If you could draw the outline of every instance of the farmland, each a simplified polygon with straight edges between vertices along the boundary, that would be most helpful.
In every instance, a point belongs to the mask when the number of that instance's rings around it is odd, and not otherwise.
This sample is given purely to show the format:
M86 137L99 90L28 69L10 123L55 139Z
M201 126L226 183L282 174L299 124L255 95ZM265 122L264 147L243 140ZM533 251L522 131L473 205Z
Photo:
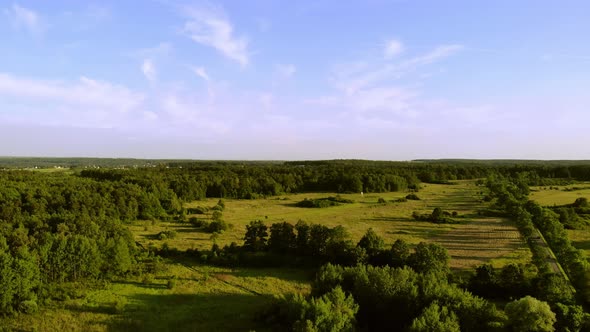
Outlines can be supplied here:
M196 264L189 260L167 260L163 271L146 281L140 278L117 280L107 287L94 290L80 297L54 303L34 316L22 316L6 321L7 326L45 331L53 329L98 331L138 329L150 331L216 330L262 329L252 318L275 294L296 293L308 294L312 271L297 269L254 269L240 268L230 269ZM511 262L525 262L530 260L530 253L513 225L506 219L477 216L482 188L475 185L474 181L459 181L453 185L425 184L418 194L421 199L395 203L391 201L404 197L408 193L357 194L341 194L343 198L354 200L354 203L323 209L296 208L293 204L305 198L318 198L336 194L323 193L283 195L254 200L225 200L226 208L222 217L234 227L220 235L214 240L221 245L242 241L247 223L258 218L268 223L280 221L294 222L301 220L332 226L342 225L348 230L353 241L358 241L368 228L372 228L390 245L398 238L413 244L423 241L439 243L448 249L451 259L451 267L456 270L469 270L485 262L500 267ZM138 242L145 246L162 246L165 242L170 248L207 250L214 243L210 234L199 231L186 222L154 222L136 221L129 226ZM460 224L438 224L412 220L412 211L427 213L436 207L443 207L450 211L458 211ZM155 235L166 230L174 230L179 235L171 240L156 240ZM187 203L188 207L215 205L217 198ZM174 289L167 289L167 281L173 277L176 281ZM379 197L384 198L388 203L377 203Z
M452 297L454 311L463 326L480 326L480 321L471 321L471 309L485 312L485 324L505 324L502 312L491 304L503 305L528 294L553 303L573 303L573 288L581 289L582 258L564 259L566 253L576 254L572 248L560 249L562 233L547 233L547 226L561 222L547 209L528 204L527 179L515 170L498 168L507 175L491 175L484 187L486 168L374 163L363 161L338 161L325 163L281 164L197 163L185 166L52 171L4 170L0 218L15 223L2 228L0 259L5 262L9 294L0 323L10 329L46 331L55 330L122 331L265 330L294 325L279 314L286 308L320 306L337 301L354 313L357 297L364 308L381 296L380 282L418 289L396 298L400 307L420 304L398 321L384 313L372 318L365 310L358 313L358 326L370 327L374 318L407 327L424 309L423 304ZM571 185L557 188L533 187L533 198L570 203L585 193L581 183L554 179ZM538 226L556 253L552 260L568 263L559 271L545 269L547 246L539 250L541 241L529 231ZM569 231L574 245L583 250L588 240L582 230ZM364 286L346 281L352 274L356 280L371 281ZM323 293L328 297L316 298L319 284ZM362 293L374 288L377 293L368 297ZM296 293L300 297L276 299Z
M536 201L545 206L562 205L572 204L577 198L590 198L590 183L584 182L572 185L562 186L553 186L553 190L546 187L532 187L531 199ZM567 232L568 237L576 248L582 250L586 257L590 259L590 233L588 227L586 227L579 229L568 229Z
M302 220L311 223L317 223L332 227L342 225L348 230L353 241L357 242L369 228L373 228L385 241L388 246L398 239L402 239L414 245L422 241L439 243L447 248L452 258L451 267L459 269L464 268L473 268L489 261L498 268L511 261L525 262L531 257L527 247L521 240L517 229L507 219L479 216L476 211L483 206L480 200L484 188L476 186L474 181L458 181L453 185L433 184L425 184L418 194L421 200L409 200L405 202L391 202L407 195L407 193L357 194L341 194L343 198L353 200L355 203L320 209L308 209L295 207L295 203L307 198L311 199L336 195L332 193L294 194L254 200L225 200L226 209L223 214L223 219L234 227L215 238L216 243L222 246L235 242L241 243L248 223L253 220L262 220L268 224L285 221L292 223ZM146 226L146 222L136 222L129 228L136 234L136 239L146 246L152 245L161 246L165 241L169 247L181 250L191 249L208 250L213 243L210 234L197 230L188 223L160 222ZM417 221L412 218L412 212L429 213L436 207L458 212L460 224L434 224L429 222ZM174 230L178 234L176 238L163 241L153 240L156 235L164 230ZM212 206L216 204L216 198L189 203L187 207ZM378 198L384 198L388 203L378 203ZM198 217L203 215L192 215Z

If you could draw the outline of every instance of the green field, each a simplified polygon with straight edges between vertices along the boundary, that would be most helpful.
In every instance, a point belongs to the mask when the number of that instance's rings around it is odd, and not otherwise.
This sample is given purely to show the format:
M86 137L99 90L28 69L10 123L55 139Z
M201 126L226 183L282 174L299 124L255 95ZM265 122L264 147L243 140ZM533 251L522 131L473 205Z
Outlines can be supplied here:
M16 330L31 331L192 331L247 331L251 329L264 330L253 318L272 298L273 294L294 293L309 293L309 285L310 271L287 269L228 269L203 266L192 266L188 264L171 263L167 265L167 272L154 276L152 280L123 280L114 282L105 289L93 290L80 298L57 302L35 315L20 315L3 321L4 325ZM176 277L176 286L172 289L168 289L167 284L171 277Z
M545 206L561 205L572 204L577 199L581 197L590 198L590 183L583 182L574 185L564 186L553 186L558 189L551 190L546 187L532 187L531 198L532 199ZM581 249L586 255L587 258L590 258L590 232L588 228L584 229L567 230L568 236L572 243L577 249Z
M308 293L313 271L293 269L231 269L199 265L193 262L168 260L165 265L165 271L146 280L139 278L113 282L105 289L95 289L82 296L51 304L35 315L21 315L2 321L8 326L17 330L53 331L57 330L114 331L144 330L151 331L234 331L265 330L253 318L275 295L295 292ZM423 241L435 242L446 247L451 256L451 266L455 272L466 273L482 263L489 263L499 267L511 262L528 262L531 254L512 223L504 219L478 216L477 209L483 207L481 201L483 188L476 186L473 181L462 181L452 185L425 184L417 194L422 200L396 203L390 201L406 196L407 192L376 194L345 194L343 198L352 199L355 203L326 208L300 208L293 205L305 198L318 198L336 195L332 193L294 194L255 200L225 200L224 220L233 224L233 228L219 235L215 241L221 245L237 242L241 244L246 225L252 220L261 219L268 225L274 222L285 221L295 223L299 220L331 226L342 225L348 230L353 241L358 241L368 228L373 228L389 245L397 239L403 239L413 244ZM181 250L192 248L209 249L213 242L210 234L200 231L188 223L138 221L129 226L138 242L147 245L161 246L166 242L169 247ZM430 213L435 206L450 212L457 211L459 224L437 224L413 220L411 212ZM154 239L163 230L175 230L178 237L164 241ZM217 198L189 203L188 207L216 205ZM168 280L174 276L177 281L173 289L167 289ZM380 196L389 202L381 205L377 202Z
M354 200L354 203L328 208L296 208L294 204L306 198L318 198L337 195L332 193L294 194L255 200L226 200L223 219L233 225L233 229L224 232L215 240L221 246L235 242L242 244L247 224L252 220L261 219L268 225L277 222L286 221L295 224L299 219L311 223L317 223L332 227L342 225L349 231L353 241L358 241L369 228L373 228L390 245L399 238L413 244L423 241L435 242L446 246L452 258L451 268L473 268L488 261L499 267L510 261L527 261L530 257L530 253L525 243L521 241L518 231L511 222L504 219L478 216L476 212L482 205L481 200L483 188L475 186L474 181L460 181L453 185L425 184L418 194L422 200L382 204L377 203L379 196L389 201L404 197L408 193L358 194L345 194L341 197ZM185 249L209 249L213 243L211 235L194 228L188 223L161 222L155 223L138 222L130 227L136 235L136 239L146 246L150 244L160 246L165 242L172 248ZM411 216L413 211L429 214L436 207L440 207L450 212L455 210L459 216L460 224L434 224L429 222L415 221ZM176 230L178 237L164 241L154 240L155 236L165 230ZM217 203L217 199L189 203L187 207L212 206Z
M583 197L590 198L590 183L583 183L579 183L579 184L564 186L553 186L554 189L550 189L546 186L542 187L531 187L530 199L537 201L541 205L545 206L562 205L571 204L578 198Z

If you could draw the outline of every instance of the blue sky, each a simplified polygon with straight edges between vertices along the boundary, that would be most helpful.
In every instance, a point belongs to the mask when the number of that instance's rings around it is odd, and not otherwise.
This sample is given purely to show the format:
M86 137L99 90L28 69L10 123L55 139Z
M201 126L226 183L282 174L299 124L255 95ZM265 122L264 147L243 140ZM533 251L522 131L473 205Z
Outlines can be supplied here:
M25 156L76 156L213 159L318 159L351 158L401 160L420 158L481 158L590 159L590 92L590 45L588 41L590 4L586 1L421 1L417 0L311 1L163 1L0 1L0 155Z

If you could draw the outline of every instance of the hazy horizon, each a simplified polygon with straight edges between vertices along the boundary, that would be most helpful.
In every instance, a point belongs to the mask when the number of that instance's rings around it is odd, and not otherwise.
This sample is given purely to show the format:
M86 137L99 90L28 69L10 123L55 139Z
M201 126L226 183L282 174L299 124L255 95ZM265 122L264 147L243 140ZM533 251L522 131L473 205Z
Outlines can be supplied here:
M448 159L490 159L577 160L590 159L589 132L590 47L583 32L590 31L589 2L499 1L492 2L375 0L342 2L338 1L125 1L78 2L61 0L48 2L34 1L0 2L0 33L5 37L0 49L0 156L36 156L160 159L240 160L366 159L379 160Z

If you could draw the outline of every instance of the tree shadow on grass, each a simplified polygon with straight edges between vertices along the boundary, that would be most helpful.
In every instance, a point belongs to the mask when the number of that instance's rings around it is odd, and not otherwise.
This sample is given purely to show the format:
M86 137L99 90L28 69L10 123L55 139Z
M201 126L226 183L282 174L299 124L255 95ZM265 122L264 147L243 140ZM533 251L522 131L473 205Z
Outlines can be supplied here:
M128 305L125 311L115 319L108 323L108 331L232 331L265 330L265 326L255 319L258 313L266 307L272 300L272 296L259 296L244 294L215 293L217 294L162 294L158 295L146 294L131 295L128 300L135 305Z
M133 281L117 281L113 283L131 285L143 288L150 289L166 289L167 287L166 285L162 284L149 283L145 283Z

